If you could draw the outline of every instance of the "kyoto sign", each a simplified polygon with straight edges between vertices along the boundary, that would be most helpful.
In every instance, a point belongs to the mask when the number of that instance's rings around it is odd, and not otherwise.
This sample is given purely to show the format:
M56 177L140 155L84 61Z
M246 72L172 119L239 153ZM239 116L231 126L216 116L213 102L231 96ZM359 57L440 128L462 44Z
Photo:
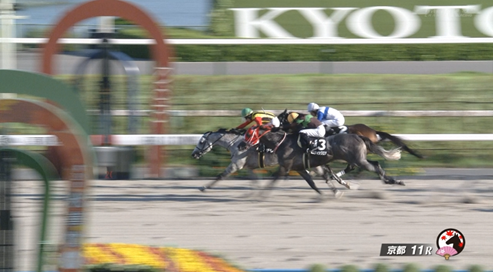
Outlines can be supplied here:
M463 5L415 5L411 9L397 6L380 6L358 7L351 6L329 7L250 7L232 8L234 16L236 36L243 38L301 38L324 39L356 38L379 39L421 38L450 39L476 37L493 37L493 6L486 6L478 4L465 4Z

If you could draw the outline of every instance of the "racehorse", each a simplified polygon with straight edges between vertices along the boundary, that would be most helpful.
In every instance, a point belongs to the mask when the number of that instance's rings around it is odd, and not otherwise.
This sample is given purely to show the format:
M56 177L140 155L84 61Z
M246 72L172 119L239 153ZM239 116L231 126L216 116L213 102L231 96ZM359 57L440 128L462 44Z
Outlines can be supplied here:
M416 151L408 147L403 141L403 140L398 137L386 132L374 130L374 129L364 124L355 124L353 125L346 125L347 128L346 133L351 134L356 134L365 137L369 139L374 143L378 143L387 140L391 141L393 143L417 158L423 158L423 156ZM278 117L281 123L281 125L287 122L287 117L289 114L286 109L285 111L281 113Z
M226 178L232 174L246 167L249 173L256 185L258 179L257 175L252 171L255 169L278 165L278 159L276 154L266 152L260 153L254 148L239 151L238 146L243 140L245 130L232 130L220 129L217 131L210 131L203 134L196 146L192 152L192 157L198 159L210 151L216 145L223 147L229 150L231 154L231 162L225 170L216 177L217 178L199 189L203 192L213 187L217 182ZM327 171L321 167L318 167L314 169L317 174L323 175L328 185L332 186L332 189L337 196L339 196L338 192L332 185L328 183L329 179ZM347 187L350 187L342 181L341 184Z
M259 153L253 148L246 150L240 150L236 147L243 141L244 130L232 130L220 129L214 132L210 131L203 134L197 145L192 152L192 156L197 159L210 151L216 145L218 145L228 149L231 154L231 163L222 173L217 176L215 180L198 189L204 192L204 191L213 187L217 182L246 167L255 182L259 179L252 169L254 169L277 165L278 163L277 155L274 153ZM349 184L337 178L342 174L337 175L329 172L327 168L320 166L312 169L315 174L323 176L326 182L331 188L337 197L341 196L341 193L331 184L329 184L330 178L329 174L332 174L340 184L350 189ZM302 177L304 177L306 173L302 173Z
M401 181L397 181L393 177L387 176L377 161L371 161L366 159L367 153L374 153L388 160L396 160L400 159L401 149L397 148L390 150L386 150L382 147L371 142L368 138L353 134L339 134L323 138L317 139L318 151L326 151L326 155L307 155L305 149L301 148L298 143L299 134L289 134L281 130L264 125L250 128L245 137L245 143L238 145L241 150L257 144L258 142L263 143L266 147L271 148L277 151L277 156L280 167L275 177L266 189L271 189L281 176L287 176L290 170L294 170L300 173L306 173L307 168L325 165L335 160L345 160L350 165L358 166L366 170L377 173L382 181L387 184L393 184L406 185ZM307 182L317 193L321 194L317 188L309 175L307 175ZM335 177L329 167L331 174Z

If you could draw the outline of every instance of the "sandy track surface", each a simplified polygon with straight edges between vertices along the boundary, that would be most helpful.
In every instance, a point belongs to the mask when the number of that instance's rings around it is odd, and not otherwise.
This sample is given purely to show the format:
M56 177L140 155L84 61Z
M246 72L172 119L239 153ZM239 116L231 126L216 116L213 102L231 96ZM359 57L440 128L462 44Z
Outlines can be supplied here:
M95 243L131 243L161 246L173 246L201 250L218 254L245 269L264 268L287 269L306 268L315 263L323 264L329 268L338 268L346 264L354 264L361 268L371 268L377 263L384 263L393 268L399 268L408 263L417 263L422 268L431 268L440 264L448 265L455 269L466 269L472 264L478 264L489 270L493 270L493 239L491 233L493 222L493 180L475 180L413 179L405 180L407 186L387 186L376 180L358 180L359 190L348 190L339 186L345 193L341 199L328 198L323 202L318 202L316 193L302 180L292 179L278 184L267 199L260 200L251 196L250 180L230 180L221 182L217 188L204 193L196 189L209 181L203 180L145 180L117 181L97 180L92 182L89 198L87 219L86 242ZM14 220L18 228L17 271L34 271L33 258L38 225L37 216L40 210L40 196L42 185L40 181L16 181L14 188L15 209ZM439 232L447 228L459 229L466 237L466 246L463 252L447 261L438 255L426 256L393 257L379 256L381 243L413 243L434 245ZM57 181L56 185L54 206L52 210L51 241L57 241L63 213L65 184ZM323 182L317 181L318 185L329 197L331 193Z

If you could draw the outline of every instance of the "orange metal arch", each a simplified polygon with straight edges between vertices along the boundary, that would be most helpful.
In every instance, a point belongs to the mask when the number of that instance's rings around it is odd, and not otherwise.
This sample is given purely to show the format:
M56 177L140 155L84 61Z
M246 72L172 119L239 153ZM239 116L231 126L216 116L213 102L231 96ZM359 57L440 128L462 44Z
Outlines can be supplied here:
M124 18L138 24L147 30L152 38L157 42L152 48L152 53L154 58L157 63L156 67L168 67L171 49L164 43L164 36L161 29L149 15L135 5L119 0L94 0L80 5L74 9L66 13L56 24L49 36L49 40L44 47L42 57L42 72L48 74L53 74L52 70L53 56L60 50L60 46L57 42L68 29L79 22L93 17L106 16L112 16Z
M105 16L111 16L120 17L131 21L146 29L150 35L156 42L152 47L152 53L153 57L156 62L154 100L152 104L154 109L153 120L151 127L152 133L159 134L167 133L167 124L169 117L166 110L169 105L170 91L168 78L170 74L169 65L172 50L164 41L165 36L162 30L148 14L136 6L124 1L116 0L94 0L80 5L65 14L58 22L50 33L48 41L44 47L42 55L42 72L50 75L54 72L52 68L54 55L60 50L60 46L57 42L68 29L80 21L94 17ZM160 166L164 157L159 146L152 146L148 155L148 161L150 164L150 177L158 177L161 175L160 170Z

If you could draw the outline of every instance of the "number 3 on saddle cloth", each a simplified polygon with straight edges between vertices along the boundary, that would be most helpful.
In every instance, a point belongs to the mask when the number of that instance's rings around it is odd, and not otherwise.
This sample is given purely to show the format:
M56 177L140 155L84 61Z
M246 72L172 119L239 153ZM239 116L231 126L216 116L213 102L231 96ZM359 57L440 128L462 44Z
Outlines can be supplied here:
M322 137L323 138L315 137L309 137L305 135L300 134L300 135L297 142L299 147L304 149L305 148L307 149L307 153L318 156L326 156L328 155L330 150L326 139Z

